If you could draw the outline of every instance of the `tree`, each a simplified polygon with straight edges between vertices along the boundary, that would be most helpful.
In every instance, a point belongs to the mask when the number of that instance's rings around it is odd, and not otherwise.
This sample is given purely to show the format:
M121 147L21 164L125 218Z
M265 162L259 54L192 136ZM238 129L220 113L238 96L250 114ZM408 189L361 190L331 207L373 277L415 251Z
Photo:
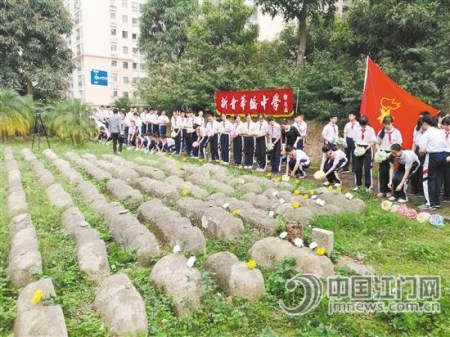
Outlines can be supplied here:
M73 68L71 51L63 38L70 34L72 26L71 20L68 13L64 8L61 1L35 0L2 0L0 4L0 87L15 87L20 94L27 94L36 99L52 100L64 97L68 87L69 75Z
M85 141L90 139L95 135L96 131L95 123L93 121L90 117L90 107L86 104L78 100L72 100L59 103L52 107L45 116L45 119L50 129L60 140L62 142L66 139L70 139L73 146L81 144Z
M130 111L131 102L128 96L123 96L114 101L113 106L120 110L123 109L128 112L129 111Z
M173 62L180 60L185 50L187 42L187 31L198 10L198 1L194 0L148 0L144 6L140 23L140 30L141 32L139 40L140 49L145 52L147 59L151 64L155 64Z
M335 8L334 6L335 0L256 0L256 4L261 6L264 13L267 13L273 16L282 15L287 23L292 20L297 20L298 24L297 39L298 37L297 67L301 67L304 63L305 54L307 42L307 19L314 15L325 12L333 17Z
M8 138L17 134L26 135L29 133L32 121L32 101L27 97L22 97L18 95L18 93L11 89L0 90L0 103L1 125L0 132L3 143Z

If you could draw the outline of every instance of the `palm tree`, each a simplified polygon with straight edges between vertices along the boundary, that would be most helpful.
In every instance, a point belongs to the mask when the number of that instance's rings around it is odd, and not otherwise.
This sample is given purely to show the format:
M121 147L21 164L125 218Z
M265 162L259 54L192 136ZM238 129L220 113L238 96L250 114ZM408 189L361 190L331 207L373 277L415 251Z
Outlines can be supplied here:
M0 109L1 119L0 117L1 125L0 130L2 141L5 142L8 138L17 134L24 136L29 133L32 122L32 111L33 101L28 97L22 97L15 91L11 89L0 90Z
M62 142L66 139L70 138L73 146L74 145L82 144L85 140L89 140L95 135L96 131L95 123L91 119L89 115L90 113L90 109L88 105L78 100L72 100L59 103L46 111L46 118L49 122L48 124L50 128Z

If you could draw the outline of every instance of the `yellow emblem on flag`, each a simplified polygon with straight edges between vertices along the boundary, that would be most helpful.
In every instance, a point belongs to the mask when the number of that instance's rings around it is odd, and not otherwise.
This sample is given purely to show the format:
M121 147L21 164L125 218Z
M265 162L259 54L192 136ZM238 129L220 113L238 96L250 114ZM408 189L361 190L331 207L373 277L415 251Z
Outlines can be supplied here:
M401 103L395 100L397 99L393 98L391 99L384 97L380 100L380 107L381 105L380 111L381 115L377 118L381 124L384 118L384 117L389 116L391 115L391 111L393 111L397 110L401 107Z

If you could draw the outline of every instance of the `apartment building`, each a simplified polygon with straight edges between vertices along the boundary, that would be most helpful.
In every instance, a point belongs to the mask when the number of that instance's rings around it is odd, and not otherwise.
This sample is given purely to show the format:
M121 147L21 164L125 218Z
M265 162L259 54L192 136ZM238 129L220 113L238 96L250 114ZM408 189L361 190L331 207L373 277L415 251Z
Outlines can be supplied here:
M131 98L136 94L135 85L138 81L146 76L145 59L138 49L139 27L140 14L145 0L63 0L64 4L68 10L74 22L72 33L67 41L73 52L73 59L76 67L70 78L70 97L75 98L93 105L106 105L111 103L116 99L122 96L127 96Z

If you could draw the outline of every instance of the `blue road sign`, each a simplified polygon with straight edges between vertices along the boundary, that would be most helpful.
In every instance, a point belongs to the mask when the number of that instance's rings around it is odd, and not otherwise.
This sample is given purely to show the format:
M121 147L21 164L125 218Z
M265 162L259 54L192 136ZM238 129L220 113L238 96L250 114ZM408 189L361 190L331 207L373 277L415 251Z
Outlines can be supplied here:
M107 71L92 69L90 74L91 82L92 85L108 86L108 75Z

